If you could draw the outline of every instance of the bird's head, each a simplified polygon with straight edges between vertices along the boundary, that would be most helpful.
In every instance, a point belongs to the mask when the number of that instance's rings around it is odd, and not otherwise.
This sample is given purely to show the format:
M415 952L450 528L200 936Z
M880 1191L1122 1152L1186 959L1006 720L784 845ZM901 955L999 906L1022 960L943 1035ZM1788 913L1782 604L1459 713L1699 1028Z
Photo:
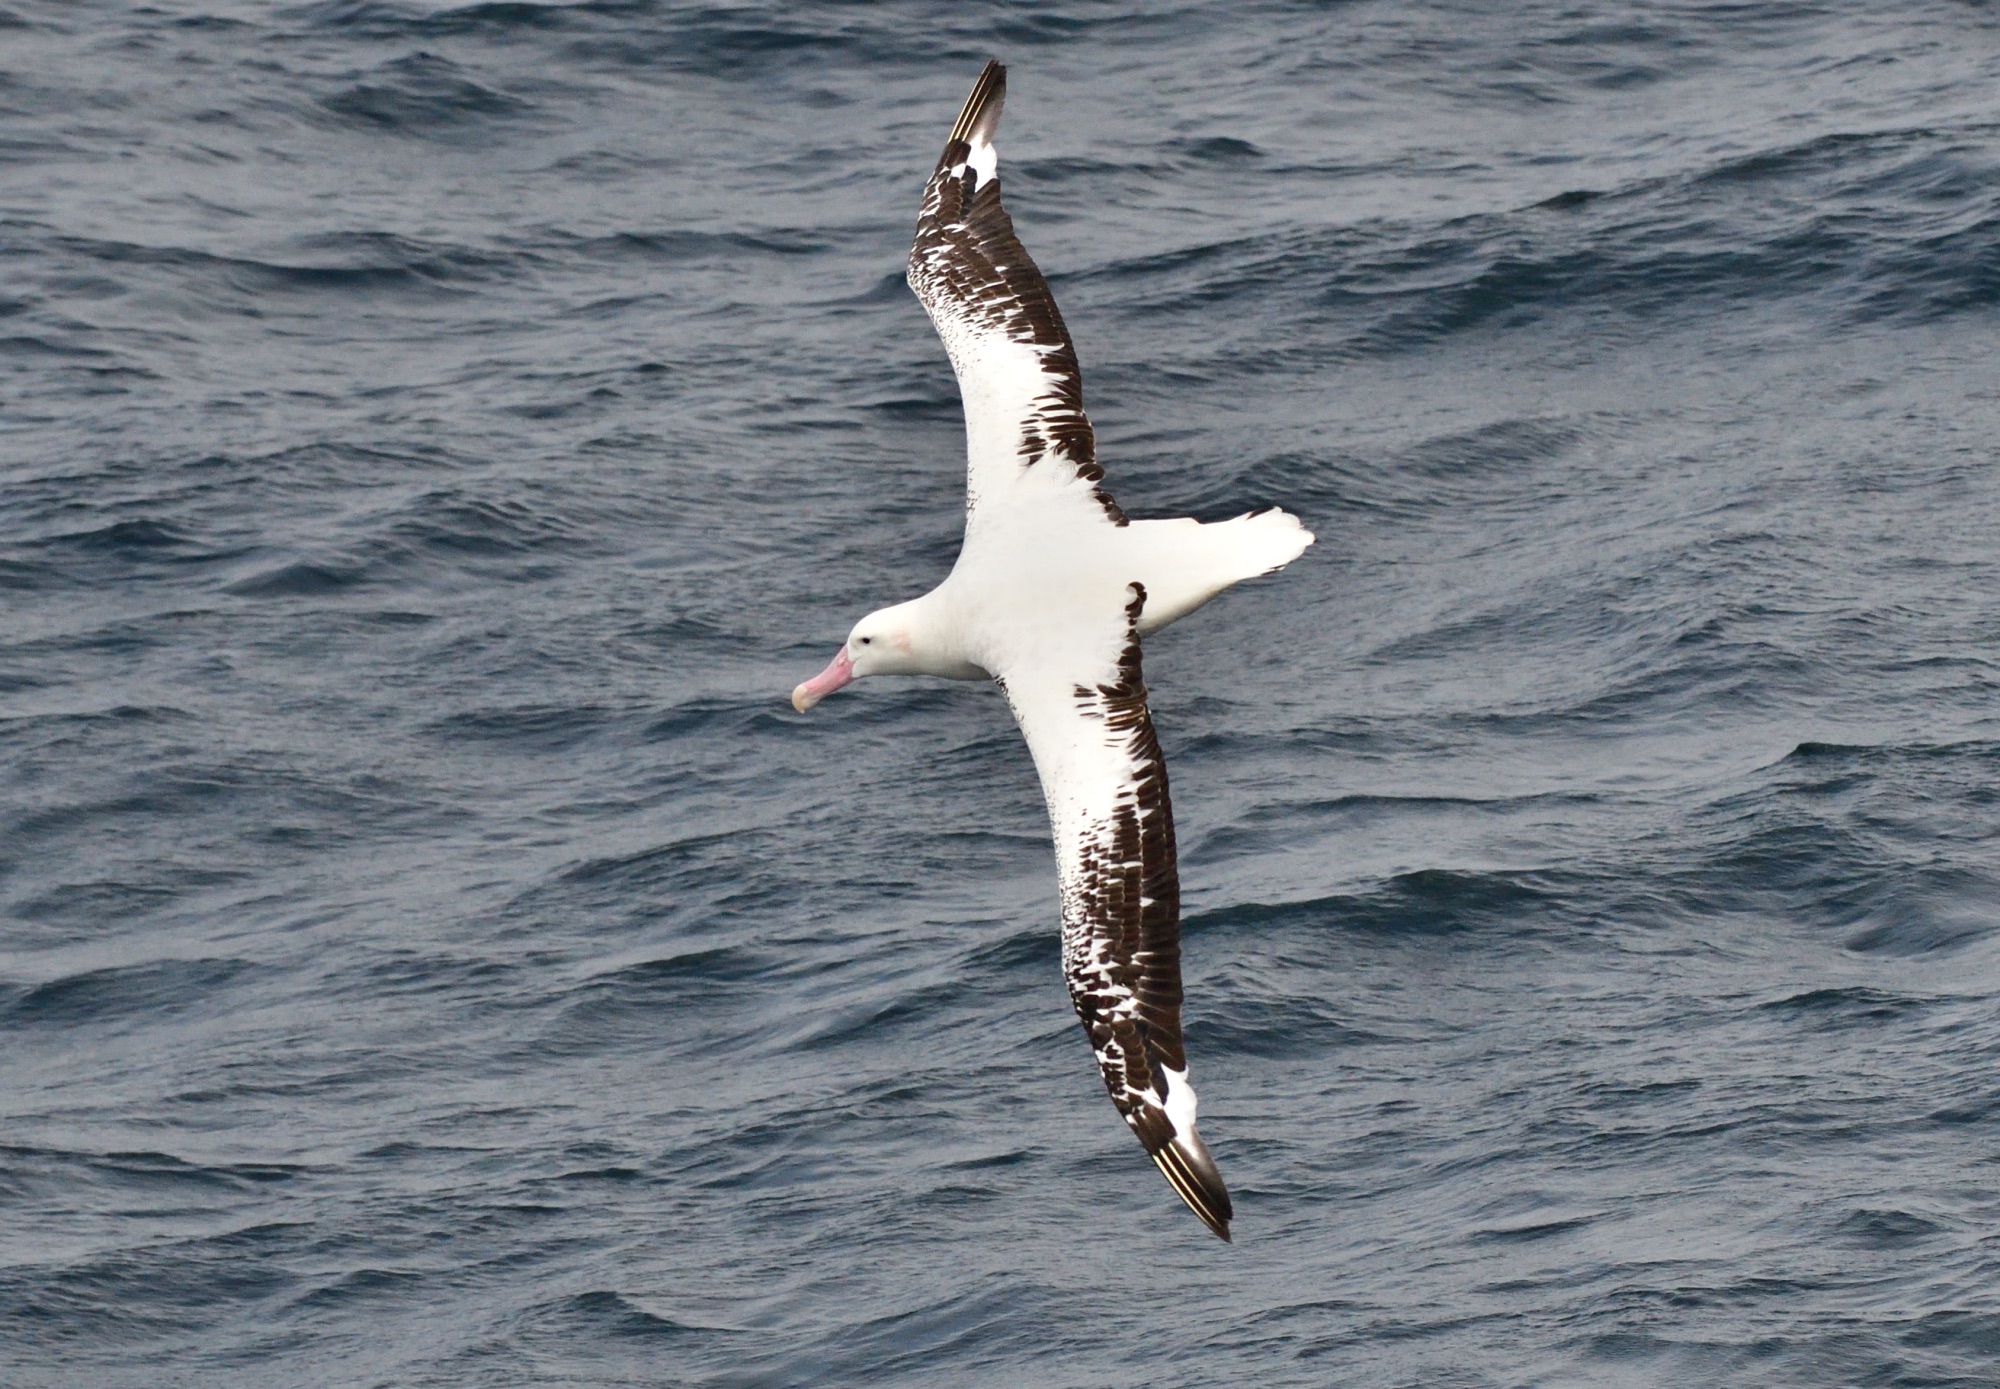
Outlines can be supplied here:
M927 668L915 658L911 625L904 611L910 604L875 611L859 621L829 665L817 676L796 686L792 695L793 706L802 714L827 695L861 677L879 674L922 674Z

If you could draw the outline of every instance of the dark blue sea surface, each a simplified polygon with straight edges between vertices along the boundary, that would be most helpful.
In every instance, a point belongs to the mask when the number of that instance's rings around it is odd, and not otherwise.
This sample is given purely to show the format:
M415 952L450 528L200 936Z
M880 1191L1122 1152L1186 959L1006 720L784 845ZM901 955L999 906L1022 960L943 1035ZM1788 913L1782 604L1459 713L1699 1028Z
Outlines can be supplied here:
M0 1383L43 1386L1993 1386L2000 1374L2000 10L1975 3L1003 5L0 0ZM1009 205L1075 333L1109 487L1135 516L1295 510L1317 547L1148 642L1147 671L1179 809L1190 1049L1206 1134L1237 1199L1233 1247L1185 1212L1109 1106L1059 977L1053 866L1038 784L1001 697L983 686L871 680L799 718L785 700L867 609L923 592L949 569L962 529L963 437L949 365L901 274L922 183L986 57L1011 66L1001 169Z

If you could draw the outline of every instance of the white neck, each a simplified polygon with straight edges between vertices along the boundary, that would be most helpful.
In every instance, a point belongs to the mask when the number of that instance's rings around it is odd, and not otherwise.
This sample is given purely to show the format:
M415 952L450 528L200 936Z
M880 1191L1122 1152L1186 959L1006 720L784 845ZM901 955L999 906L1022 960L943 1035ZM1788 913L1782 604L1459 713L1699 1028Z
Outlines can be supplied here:
M864 645L852 637L848 648L857 676L879 674L927 675L956 679L978 680L989 678L988 672L971 659L962 639L962 625L943 586L921 597L872 613L854 628L857 636L865 633L873 638Z

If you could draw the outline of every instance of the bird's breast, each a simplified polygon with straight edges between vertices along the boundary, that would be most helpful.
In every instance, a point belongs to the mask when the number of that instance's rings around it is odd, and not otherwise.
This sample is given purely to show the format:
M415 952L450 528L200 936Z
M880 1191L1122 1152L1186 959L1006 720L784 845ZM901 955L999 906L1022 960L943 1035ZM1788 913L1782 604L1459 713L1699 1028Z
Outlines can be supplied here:
M1114 538L1105 537L1109 527L1087 529L1019 527L969 540L947 584L970 657L994 673L1045 659L1059 660L1082 645L1097 649L1123 631L1134 573Z

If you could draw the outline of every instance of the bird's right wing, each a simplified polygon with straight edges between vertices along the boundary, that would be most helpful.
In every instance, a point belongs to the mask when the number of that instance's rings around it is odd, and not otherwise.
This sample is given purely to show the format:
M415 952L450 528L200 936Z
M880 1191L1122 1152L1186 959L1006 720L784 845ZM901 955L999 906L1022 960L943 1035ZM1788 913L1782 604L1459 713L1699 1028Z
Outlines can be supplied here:
M1122 526L1126 518L1100 486L1093 431L1083 409L1080 370L1072 343L1046 281L1016 236L1001 200L994 140L1005 96L1005 68L988 61L949 136L925 193L907 272L910 285L923 303L951 359L961 392L968 440L968 525L977 525L983 507L1073 501Z

